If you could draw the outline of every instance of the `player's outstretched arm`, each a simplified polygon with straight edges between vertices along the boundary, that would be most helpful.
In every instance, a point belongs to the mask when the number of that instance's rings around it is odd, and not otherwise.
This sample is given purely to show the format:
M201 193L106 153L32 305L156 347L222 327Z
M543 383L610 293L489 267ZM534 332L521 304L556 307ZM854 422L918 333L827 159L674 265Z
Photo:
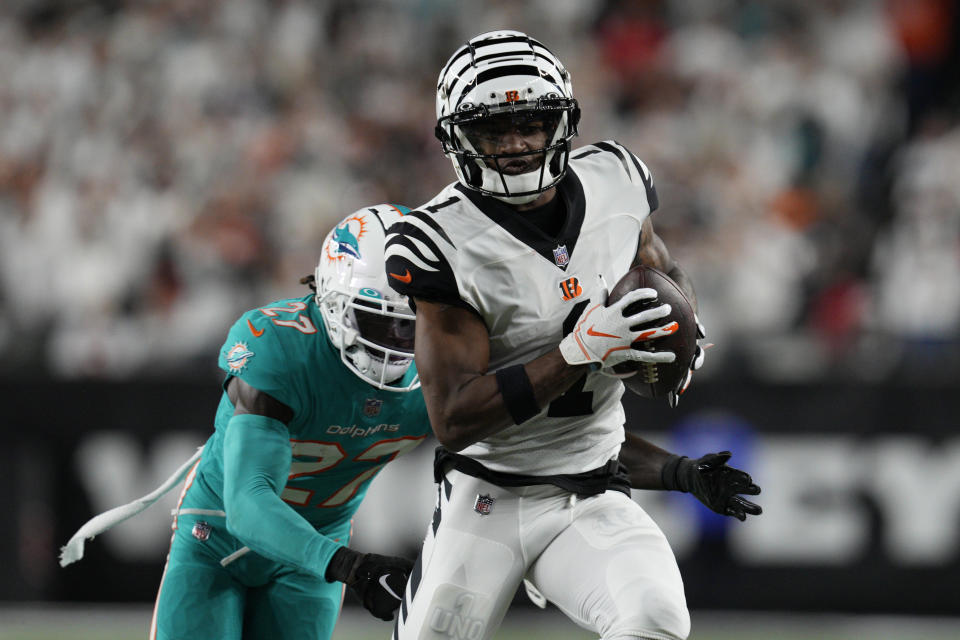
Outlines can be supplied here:
M619 455L619 459L629 471L631 487L635 489L654 490L664 489L661 474L663 468L673 454L634 434L627 432Z
M665 489L691 493L710 509L723 515L728 515L744 521L747 515L759 515L763 512L760 506L744 498L743 495L759 495L761 490L747 473L726 464L732 454L728 452L712 453L695 460L668 452L637 436L628 433L620 454L620 459L630 472L631 486L636 489Z
M223 443L223 460L224 470L223 497L227 530L252 550L273 560L296 567L322 578L331 557L342 545L317 533L313 527L279 497L286 484L292 459L288 430L285 423L274 417L251 412L238 404L238 409L228 424ZM230 387L239 383L247 385L235 379Z
M662 473L664 488L692 493L705 505L716 513L732 516L742 521L746 520L747 515L759 515L763 512L760 506L746 499L742 495L760 495L761 488L753 482L749 474L726 464L732 455L728 450L723 452L707 454L695 460L682 456L672 455L664 467Z
M269 395L254 388L237 377L228 385L228 395L236 407L224 438L224 502L228 530L247 546L261 555L308 572L330 582L342 581L349 585L367 609L382 619L389 620L397 608L412 563L407 559L357 553L319 533L280 497L288 478L292 456L286 423L293 417L293 411Z

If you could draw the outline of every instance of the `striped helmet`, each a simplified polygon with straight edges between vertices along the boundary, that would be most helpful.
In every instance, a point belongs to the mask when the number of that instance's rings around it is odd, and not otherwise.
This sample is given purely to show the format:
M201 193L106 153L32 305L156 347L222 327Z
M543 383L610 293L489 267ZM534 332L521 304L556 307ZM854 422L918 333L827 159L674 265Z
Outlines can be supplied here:
M512 204L528 203L559 182L566 172L572 138L576 135L580 113L577 101L573 98L570 74L552 52L538 41L519 31L501 30L484 33L473 38L454 53L440 73L437 90L437 120L436 134L442 143L443 151L451 160L460 183L466 187ZM508 153L493 153L478 148L478 133L486 126L488 131L523 130L527 121L546 132L544 148ZM537 156L517 173L507 166L518 165L517 158Z

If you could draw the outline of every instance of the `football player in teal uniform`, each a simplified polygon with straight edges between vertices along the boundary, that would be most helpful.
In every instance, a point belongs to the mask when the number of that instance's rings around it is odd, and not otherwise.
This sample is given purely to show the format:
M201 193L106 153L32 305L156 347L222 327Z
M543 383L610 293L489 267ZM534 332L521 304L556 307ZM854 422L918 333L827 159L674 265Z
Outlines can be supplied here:
M384 230L408 209L383 204L354 212L337 225L326 238L314 277L303 279L316 293L279 301L244 313L230 330L218 360L225 373L224 392L215 420L215 430L186 480L173 525L174 533L151 627L151 639L208 638L329 639L341 607L344 585L350 586L372 614L389 621L397 608L412 563L406 559L359 553L348 547L352 519L374 477L385 464L420 444L431 431L413 361L414 317L404 298L389 288L384 273Z
M408 210L391 204L358 210L340 222L326 238L315 274L303 279L316 293L275 302L244 313L230 329L218 361L226 375L213 433L197 456L197 463L181 467L187 478L174 516L172 541L151 624L150 639L330 639L348 585L370 612L389 621L397 609L412 563L408 559L361 553L348 548L352 519L371 481L385 464L420 444L431 431L413 359L415 317L404 298L389 288L384 273L384 230ZM61 565L82 558L82 541L143 509L176 481L174 477L150 496L93 518L64 548Z
M314 277L304 279L316 293L276 302L244 313L230 330L218 360L225 373L224 392L215 420L215 429L186 480L173 525L174 533L151 627L151 639L206 638L322 639L330 637L342 603L344 585L350 586L369 611L388 621L397 608L412 563L406 559L359 553L348 547L352 519L374 477L387 462L419 445L431 432L413 360L414 316L402 297L390 289L383 271L384 229L407 210L386 204L356 211L336 226L325 240Z

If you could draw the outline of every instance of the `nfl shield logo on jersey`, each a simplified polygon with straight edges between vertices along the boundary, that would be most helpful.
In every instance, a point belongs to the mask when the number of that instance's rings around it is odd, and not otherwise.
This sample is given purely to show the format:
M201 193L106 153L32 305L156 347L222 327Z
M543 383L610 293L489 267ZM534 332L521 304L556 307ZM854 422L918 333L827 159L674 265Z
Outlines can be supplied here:
M379 399L368 398L365 402L364 409L364 415L368 417L374 417L380 414L383 401Z
M193 537L200 541L206 541L209 539L212 529L211 525L203 521L198 521L193 525L192 532Z
M474 510L482 516L488 515L491 513L492 507L496 500L496 499L489 495L479 494L477 497Z
M553 253L556 265L560 267L565 267L569 261L569 256L568 251L565 245L558 245L554 250L553 248Z

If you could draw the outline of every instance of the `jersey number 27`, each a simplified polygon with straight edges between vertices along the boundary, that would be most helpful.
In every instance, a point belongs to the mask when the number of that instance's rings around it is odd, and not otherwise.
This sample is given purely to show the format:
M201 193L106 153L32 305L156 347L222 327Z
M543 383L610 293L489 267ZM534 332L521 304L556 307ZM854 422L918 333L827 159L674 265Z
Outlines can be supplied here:
M295 459L292 463L287 485L281 494L281 498L292 505L301 506L309 506L317 490L290 486L291 481L304 477L317 475L340 464L347 456L340 444L328 442L291 440L292 452ZM333 494L312 506L321 507L335 507L343 505L353 497L364 483L372 478L383 466L396 457L416 447L426 436L409 436L381 441L370 446L354 457L352 461L359 463L379 461L377 465L365 469L345 485L335 490Z

